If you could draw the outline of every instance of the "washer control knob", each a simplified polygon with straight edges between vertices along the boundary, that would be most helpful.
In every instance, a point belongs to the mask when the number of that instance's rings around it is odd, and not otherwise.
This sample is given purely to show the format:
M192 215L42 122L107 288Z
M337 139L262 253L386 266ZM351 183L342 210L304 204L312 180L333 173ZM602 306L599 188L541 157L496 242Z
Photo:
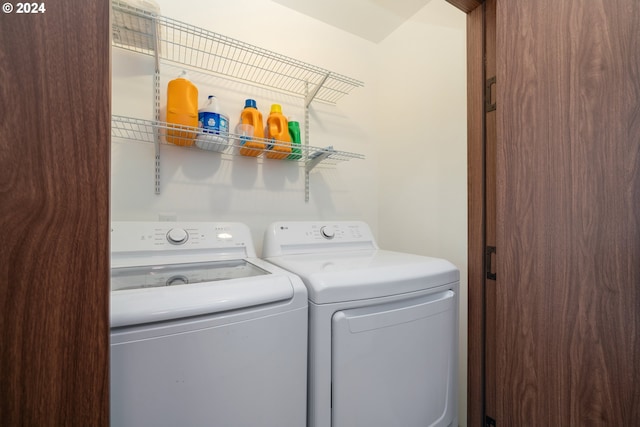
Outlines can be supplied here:
M188 239L188 233L184 229L178 228L174 228L169 230L166 236L168 242L175 245L180 245L185 243Z
M322 236L327 239L333 239L335 236L335 232L333 228L328 228L330 227L323 226L320 230Z

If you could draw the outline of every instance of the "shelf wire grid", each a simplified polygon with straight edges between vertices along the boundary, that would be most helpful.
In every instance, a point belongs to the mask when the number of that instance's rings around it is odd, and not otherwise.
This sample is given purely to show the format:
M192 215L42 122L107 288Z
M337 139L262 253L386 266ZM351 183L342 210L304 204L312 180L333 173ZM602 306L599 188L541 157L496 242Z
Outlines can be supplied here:
M113 44L118 47L154 56L156 51L161 59L179 64L276 89L305 97L307 83L312 87L311 92L315 93L314 99L334 104L341 98L355 88L365 86L360 81L253 45L172 19L134 8L124 3L113 0ZM154 26L158 37L154 39Z
M247 137L239 134L231 133L219 135L209 134L196 127L181 126L177 127L165 122L152 121L122 116L112 115L111 135L115 138L119 138L139 142L153 144L158 135L161 145L178 146L184 144L184 148L191 149L201 149L198 145L205 149L233 155L242 155L240 151L242 147L241 141L246 141ZM257 156L251 156L269 158L270 153L277 153L277 147L294 148L299 150L299 159L285 159L306 163L322 156L321 165L335 165L342 162L354 159L364 159L364 155L334 150L330 147L323 148L304 145L292 145L268 139L251 137L251 141L263 144L271 149L252 149ZM168 131L178 131L182 135L173 137L178 144L169 143L166 139Z

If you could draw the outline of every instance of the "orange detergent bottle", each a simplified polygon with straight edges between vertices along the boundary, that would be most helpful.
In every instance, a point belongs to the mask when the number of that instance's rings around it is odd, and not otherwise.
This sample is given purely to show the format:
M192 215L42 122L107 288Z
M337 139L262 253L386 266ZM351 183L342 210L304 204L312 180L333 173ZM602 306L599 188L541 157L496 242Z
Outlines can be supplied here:
M254 137L261 140L247 139L249 140L242 139L241 141L240 154L247 156L258 156L265 148L265 144L262 140L264 137L264 131L262 114L260 112L257 108L256 100L250 99L245 99L245 106L241 114L240 123L252 125L254 130Z
M167 118L168 128L166 138L167 142L182 146L192 146L198 133L191 130L179 130L188 127L198 128L198 91L195 85L187 79L187 75L186 71L182 71L179 77L169 82L167 94Z
M267 121L266 134L267 132L266 138L273 141L275 144L269 144L267 148L267 157L274 159L283 159L288 157L291 153L291 138L289 132L287 118L282 114L282 110L280 104L273 104Z

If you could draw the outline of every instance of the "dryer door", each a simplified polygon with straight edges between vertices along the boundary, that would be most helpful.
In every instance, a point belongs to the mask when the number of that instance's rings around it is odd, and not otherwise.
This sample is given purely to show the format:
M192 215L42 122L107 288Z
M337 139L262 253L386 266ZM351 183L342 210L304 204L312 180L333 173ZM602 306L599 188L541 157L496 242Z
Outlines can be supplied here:
M397 426L410 427L449 426L456 416L457 314L457 299L454 291L448 290L418 298L336 312L332 320L332 427L380 427Z

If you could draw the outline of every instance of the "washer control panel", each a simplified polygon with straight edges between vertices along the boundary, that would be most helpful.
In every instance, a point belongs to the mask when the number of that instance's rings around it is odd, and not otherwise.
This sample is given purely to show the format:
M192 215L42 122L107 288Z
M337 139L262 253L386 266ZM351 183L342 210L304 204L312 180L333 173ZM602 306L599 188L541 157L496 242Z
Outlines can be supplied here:
M246 225L239 223L184 222L157 222L113 221L111 228L111 244L112 266L118 266L122 264L139 263L145 262L153 264L161 262L163 257L169 257L163 262L197 262L201 259L205 261L212 261L219 258L224 259L239 259L251 257L256 257L250 232Z

